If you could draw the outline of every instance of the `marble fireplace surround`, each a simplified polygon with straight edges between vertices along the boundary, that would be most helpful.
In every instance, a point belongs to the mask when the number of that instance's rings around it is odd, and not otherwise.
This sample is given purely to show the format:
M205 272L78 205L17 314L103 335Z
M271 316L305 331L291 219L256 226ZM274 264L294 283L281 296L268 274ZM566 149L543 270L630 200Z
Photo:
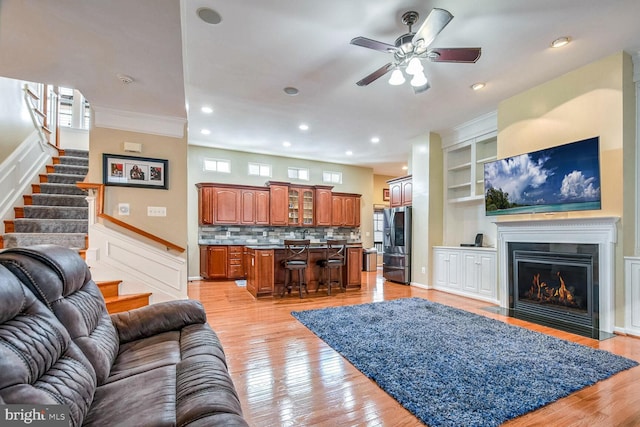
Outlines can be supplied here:
M512 242L541 243L597 244L599 251L599 304L600 330L606 332L613 333L615 318L614 306L615 276L615 247L617 240L617 227L618 217L594 217L590 218L507 221L496 221L497 230L499 293L500 308L509 309L508 243Z

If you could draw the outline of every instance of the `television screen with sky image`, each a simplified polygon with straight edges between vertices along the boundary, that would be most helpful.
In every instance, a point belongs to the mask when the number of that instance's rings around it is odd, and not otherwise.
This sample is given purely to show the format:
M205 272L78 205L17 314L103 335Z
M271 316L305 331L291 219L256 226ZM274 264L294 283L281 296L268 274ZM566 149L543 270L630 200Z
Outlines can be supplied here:
M557 212L601 209L601 188L599 158L599 137L587 139L534 152L485 163L484 167L485 215L499 215L525 213Z

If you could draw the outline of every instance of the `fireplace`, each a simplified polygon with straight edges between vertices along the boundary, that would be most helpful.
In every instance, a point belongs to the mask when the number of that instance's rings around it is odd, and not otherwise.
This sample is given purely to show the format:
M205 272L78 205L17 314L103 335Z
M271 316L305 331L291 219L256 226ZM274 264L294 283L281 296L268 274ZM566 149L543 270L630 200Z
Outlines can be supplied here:
M510 314L542 324L596 338L605 338L614 332L615 311L614 295L616 279L616 255L618 217L592 217L511 221L503 220L496 222L499 271L498 294L501 309Z
M510 313L516 317L591 337L599 332L599 308L597 295L598 289L597 275L598 269L598 246L593 244L558 244L513 242L508 245L510 253L511 273L509 302Z

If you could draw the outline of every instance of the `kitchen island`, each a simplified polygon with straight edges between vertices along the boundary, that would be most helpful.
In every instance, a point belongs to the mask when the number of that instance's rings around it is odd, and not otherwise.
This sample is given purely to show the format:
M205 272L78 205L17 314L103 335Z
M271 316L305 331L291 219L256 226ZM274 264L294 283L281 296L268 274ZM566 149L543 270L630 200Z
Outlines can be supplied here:
M247 274L247 290L255 297L265 297L278 296L284 285L286 269L282 266L282 261L285 257L285 250L283 245L247 245L244 251L244 263ZM362 260L362 244L356 243L346 245L346 253L345 264L342 269L342 278L343 284L347 289L354 288L360 288L361 284ZM324 258L326 245L320 244L313 244L310 248L309 263L305 275L308 290L311 294L318 289L321 273L321 269L315 262ZM325 292L324 286L320 292Z

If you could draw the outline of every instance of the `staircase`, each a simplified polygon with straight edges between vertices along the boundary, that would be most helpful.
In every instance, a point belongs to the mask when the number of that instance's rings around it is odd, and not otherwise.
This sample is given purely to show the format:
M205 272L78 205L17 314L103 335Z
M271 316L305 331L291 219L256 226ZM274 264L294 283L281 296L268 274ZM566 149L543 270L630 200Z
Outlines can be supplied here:
M0 236L0 248L22 247L39 244L55 244L77 250L83 258L88 246L88 204L86 200L87 193L75 184L83 181L88 171L88 152L82 150L66 149L60 151L60 157L53 157L53 164L45 166L47 173L40 175L39 184L32 184L32 193L23 196L24 206L14 208L15 219L4 221L4 234ZM127 295L119 295L120 280L119 281L97 282L103 294L109 313L121 312L148 305L151 293L143 293Z
M25 206L14 208L15 220L4 220L5 232L0 238L0 248L6 248L26 246L37 244L55 244L78 250L82 255L87 248L88 228L88 210L85 191L76 186L77 182L83 181L88 171L88 151L67 149L61 151L59 157L53 157L53 165L47 165L47 174L40 174L40 184L32 184L32 194L23 196Z

